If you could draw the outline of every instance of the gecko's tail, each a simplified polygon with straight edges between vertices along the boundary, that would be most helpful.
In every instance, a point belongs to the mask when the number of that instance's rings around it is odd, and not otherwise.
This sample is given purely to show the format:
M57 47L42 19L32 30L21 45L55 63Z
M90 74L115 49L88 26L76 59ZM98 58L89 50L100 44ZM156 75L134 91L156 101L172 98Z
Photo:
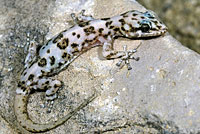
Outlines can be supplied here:
M65 116L64 117L59 119L56 121L51 122L46 124L39 124L34 122L29 118L27 110L27 104L29 96L29 95L18 94L15 96L15 100L14 104L15 114L19 123L20 123L22 127L31 132L44 132L52 129L57 127L58 126L62 124L68 120L74 115L81 109L83 108L97 97L95 92L93 95L88 98L81 104L77 108L73 110Z

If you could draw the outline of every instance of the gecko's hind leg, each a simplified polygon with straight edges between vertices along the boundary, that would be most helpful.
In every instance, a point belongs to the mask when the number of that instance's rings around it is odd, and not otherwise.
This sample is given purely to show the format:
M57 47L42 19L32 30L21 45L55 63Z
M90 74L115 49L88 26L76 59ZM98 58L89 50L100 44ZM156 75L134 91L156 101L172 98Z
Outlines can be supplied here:
M79 13L76 17L75 13L72 13L71 16L75 24L79 24L93 20L95 19L90 15L85 15L85 10L82 10L81 13Z
M61 88L62 84L59 80L49 78L45 79L47 78L43 78L38 82L38 86L35 88L38 88L42 90L46 90L46 100L50 100L51 101L50 103L50 109L48 109L48 112L51 112L51 108L53 104L54 103L51 103L56 97L57 99L57 94L56 94L59 89ZM97 96L96 89L93 94L85 100L76 108L69 113L66 117L61 120L65 121L64 120L66 121L75 114L81 109L88 105L90 102L94 100ZM45 105L49 105L47 101Z
M38 90L36 89L38 89L42 91L45 91L45 97L46 101L44 105L42 106L46 107L50 107L49 108L47 111L49 114L51 111L52 106L53 108L54 101L57 97L57 92L62 86L62 85L61 81L57 80L58 79L47 78L43 78L39 80L37 85L35 85L34 89Z
M61 81L57 80L58 79L47 78L43 78L38 81L38 85L35 87L33 88L43 90L45 91L46 99L47 100L55 100L53 99L57 98L57 91L61 88L62 84Z

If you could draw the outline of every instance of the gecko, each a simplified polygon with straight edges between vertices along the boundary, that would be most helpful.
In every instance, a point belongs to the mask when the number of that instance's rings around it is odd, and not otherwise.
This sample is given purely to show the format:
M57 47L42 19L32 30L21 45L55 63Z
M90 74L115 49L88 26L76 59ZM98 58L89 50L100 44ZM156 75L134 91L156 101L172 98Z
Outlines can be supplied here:
M64 70L79 56L83 53L92 48L98 46L102 47L102 56L109 60L112 59L120 59L117 65L119 66L122 64L127 65L129 70L131 69L129 59L139 60L133 56L137 49L127 50L125 46L123 51L117 51L113 49L113 45L114 41L117 37L123 37L131 39L149 38L153 37L162 36L167 32L167 28L158 18L152 11L148 11L142 12L135 10L128 11L119 15L107 18L97 19L90 15L85 15L85 10L81 10L83 11L76 16L73 12L71 16L75 24L71 27L61 32L49 40L48 40L46 44L39 46L34 43L30 43L27 56L26 55L24 69L22 72L21 77L19 81L17 86L14 104L14 109L17 120L22 127L31 132L44 132L52 129L62 124L71 118L77 112L88 104L96 98L96 94L94 93L89 97L81 104L62 118L52 122L45 124L41 124L33 122L28 115L27 106L29 96L35 91L41 90L45 92L45 96L47 100L54 100L57 96L57 91L61 88L62 84L60 80L56 79L52 77Z

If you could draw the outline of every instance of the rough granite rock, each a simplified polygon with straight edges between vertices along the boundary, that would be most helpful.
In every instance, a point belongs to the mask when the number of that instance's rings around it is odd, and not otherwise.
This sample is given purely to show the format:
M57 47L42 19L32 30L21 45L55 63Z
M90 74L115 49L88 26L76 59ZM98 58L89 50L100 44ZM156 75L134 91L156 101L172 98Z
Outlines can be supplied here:
M65 115L71 110L79 105L85 99L92 94L94 90L98 90L99 96L92 102L64 124L46 133L51 134L57 133L61 134L72 133L104 133L108 134L119 133L132 133L175 134L200 133L200 102L200 56L196 53L183 46L168 33L165 36L147 40L132 40L121 38L117 39L114 44L115 49L122 49L122 45L127 45L129 50L135 48L141 43L141 44L135 56L140 57L140 61L130 61L133 68L129 72L125 66L121 69L115 66L118 60L102 60L99 54L100 48L95 48L85 53L73 62L68 69L60 73L57 77L64 82L64 88L59 91L59 98L55 101L50 111L50 106L45 106L44 93L41 92L31 95L28 105L28 112L33 121L41 123L49 122ZM15 90L23 65L27 44L27 35L30 35L30 39L34 39L41 43L63 30L71 26L72 22L69 14L73 12L77 13L86 8L86 14L92 14L95 18L108 17L133 9L145 11L146 9L133 0L112 0L93 0L72 0L74 1L59 0L55 1L51 0L34 1L16 0L1 0L0 9L0 43L0 86L0 109L1 117L7 121L1 123L1 127L6 124L7 132L4 128L5 133L19 132L24 133L29 133L18 125L13 112L13 105Z

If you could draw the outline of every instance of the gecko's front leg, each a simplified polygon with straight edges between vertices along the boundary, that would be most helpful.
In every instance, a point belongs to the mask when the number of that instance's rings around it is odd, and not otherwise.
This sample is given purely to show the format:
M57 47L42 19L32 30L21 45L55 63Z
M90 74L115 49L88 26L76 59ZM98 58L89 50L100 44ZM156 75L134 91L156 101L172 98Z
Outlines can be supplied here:
M57 98L57 91L61 88L62 84L61 81L57 80L58 79L47 78L43 78L38 80L38 84L34 86L36 87L33 87L41 90L45 90L46 100L55 100L53 99Z
M78 25L85 22L85 23L89 21L94 20L93 16L89 15L85 15L85 10L82 10L81 13L79 13L76 17L75 13L72 13L71 16L75 24L79 24Z
M115 51L113 48L112 43L105 42L103 45L103 53L102 51L103 56L107 59L115 59L120 58L119 62L115 65L120 66L124 63L123 62L127 65L128 69L129 70L133 69L132 68L130 64L129 59L132 59L138 61L139 59L139 57L136 58L132 55L136 52L140 45L136 48L132 50L127 50L127 46L122 47L124 48L124 51Z
M36 53L38 46L38 45L35 41L31 41L28 47L28 53L25 59L25 67L29 65L30 65L33 60L33 59L37 57L37 53L36 55L37 51Z

